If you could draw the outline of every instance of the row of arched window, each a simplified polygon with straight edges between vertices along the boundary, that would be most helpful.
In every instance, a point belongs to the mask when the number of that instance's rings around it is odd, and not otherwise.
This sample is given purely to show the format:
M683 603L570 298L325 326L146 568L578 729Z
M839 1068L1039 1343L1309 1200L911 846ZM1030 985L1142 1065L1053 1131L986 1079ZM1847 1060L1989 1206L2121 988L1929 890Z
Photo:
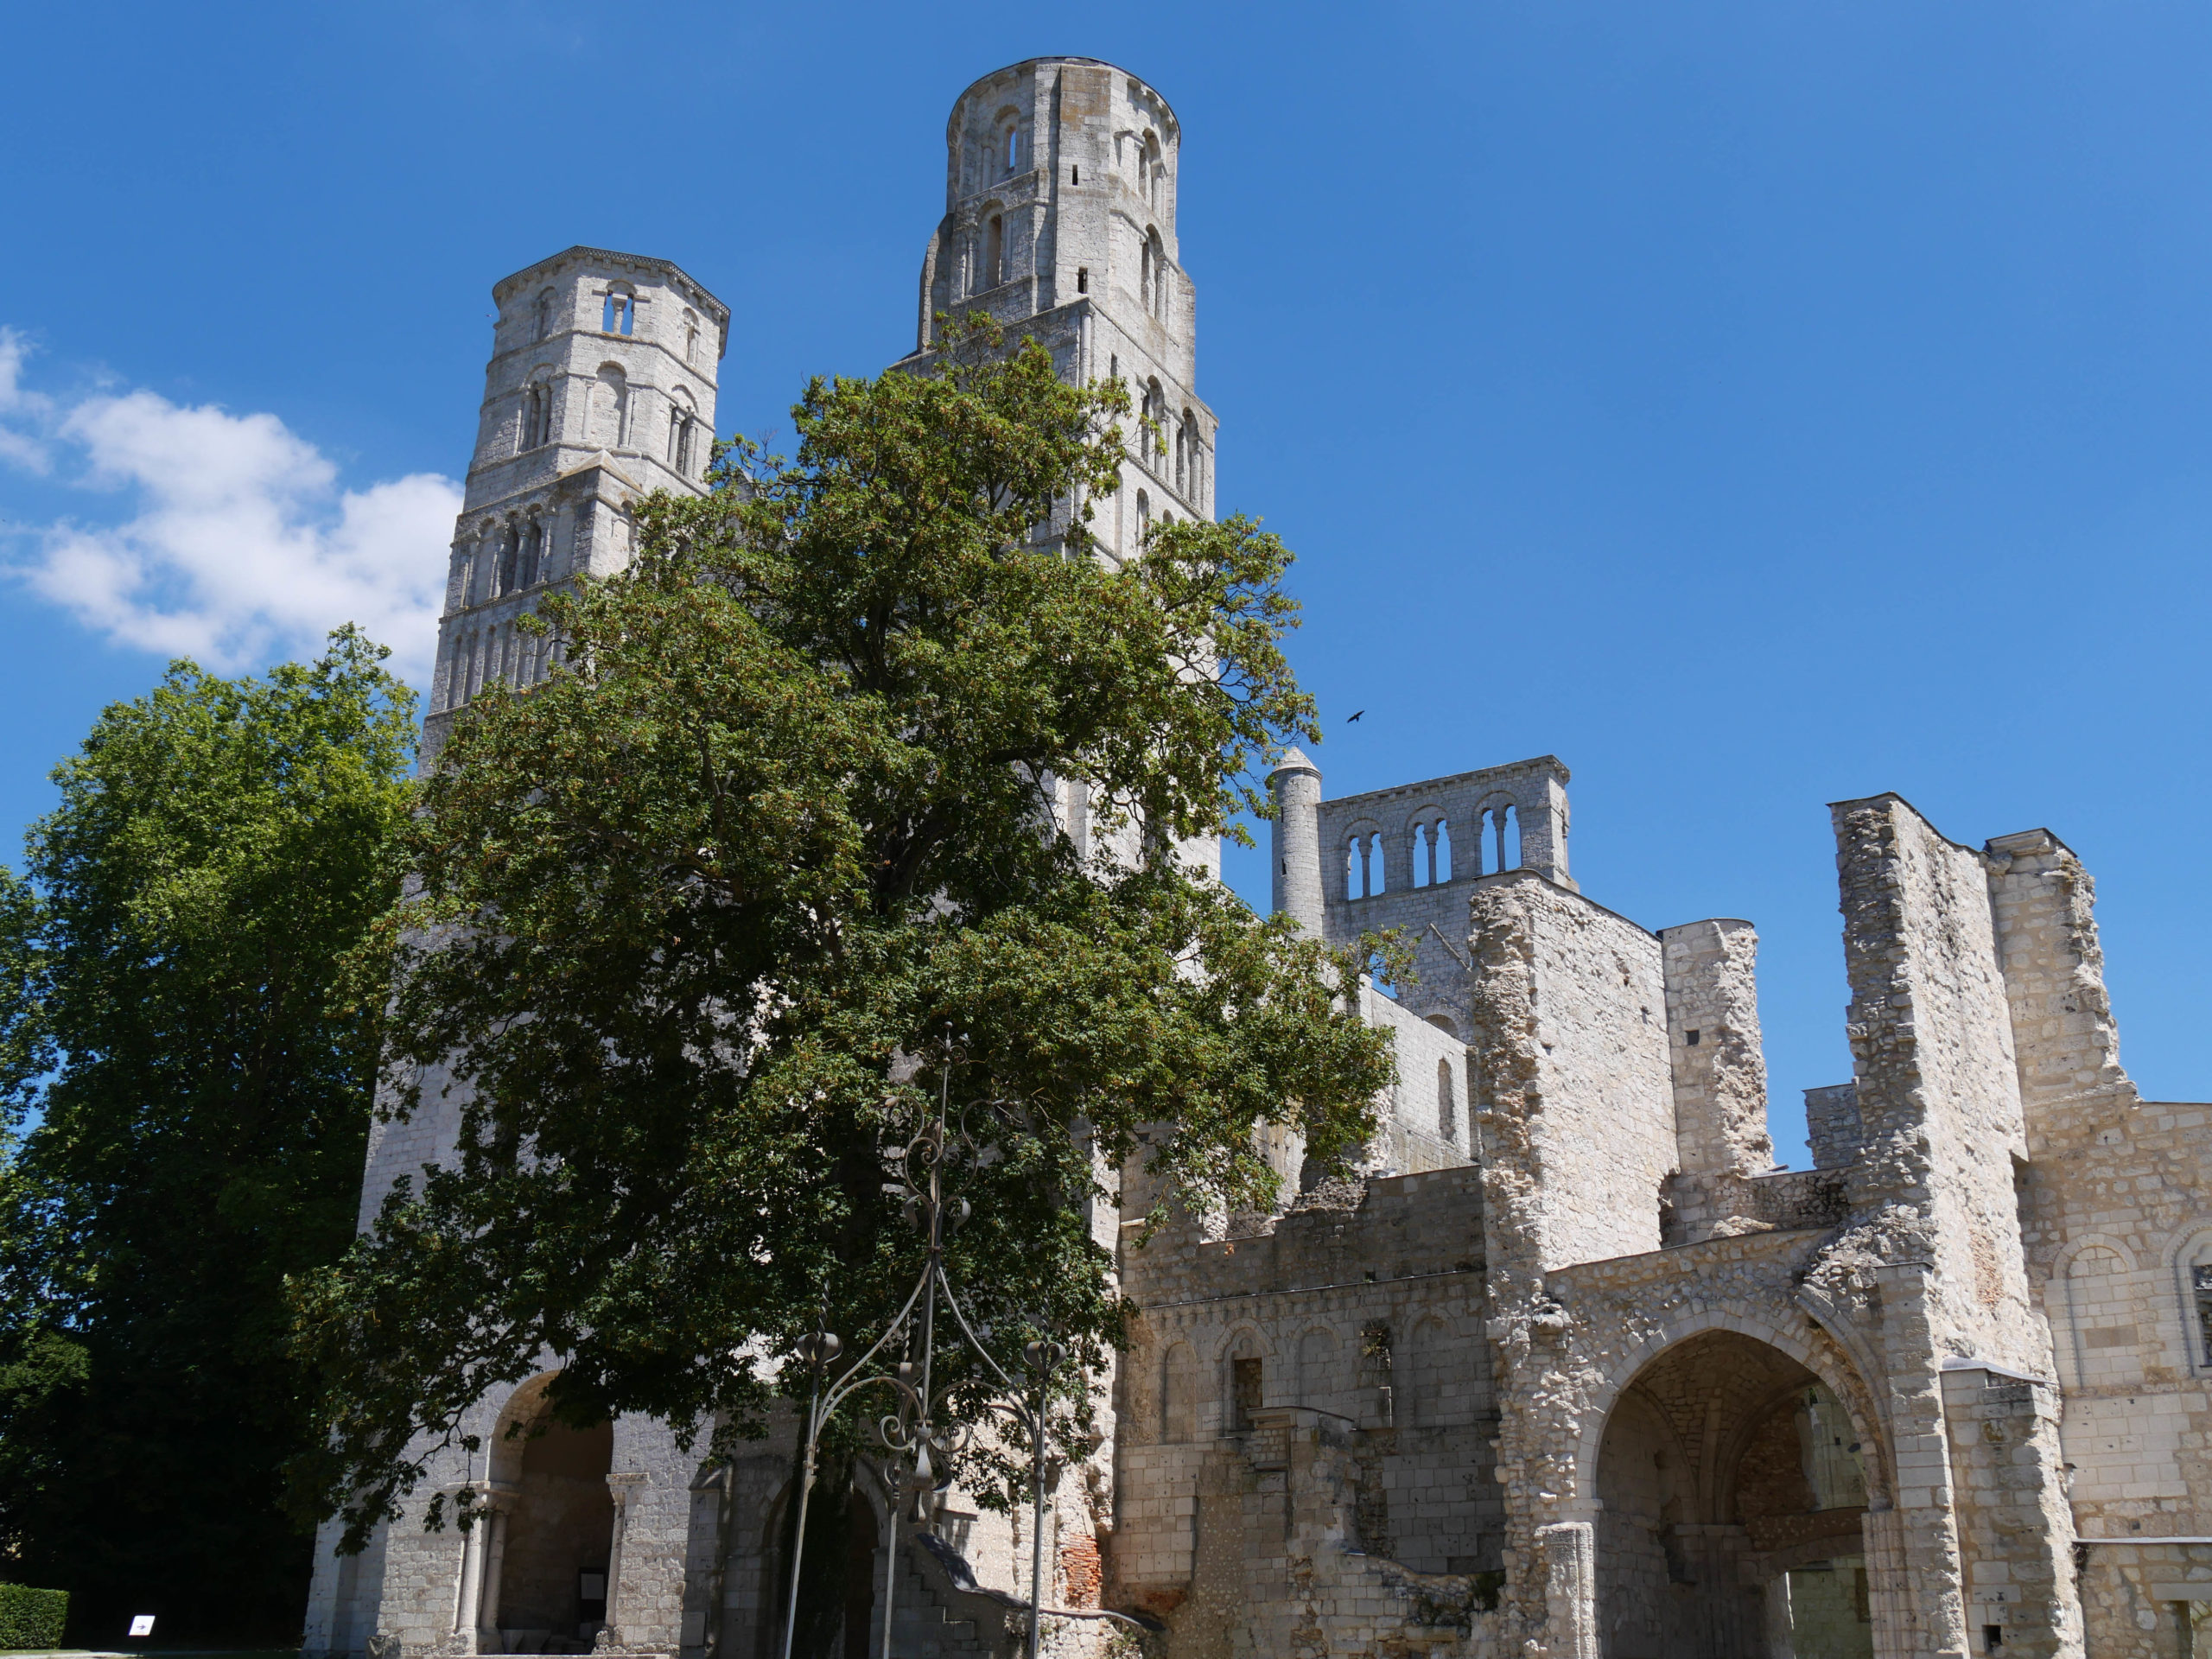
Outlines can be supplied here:
M1235 1336L1213 1364L1205 1363L1187 1340L1170 1344L1160 1360L1157 1433L1161 1443L1188 1444L1200 1439L1202 1407L1217 1400L1220 1406L1217 1433L1239 1433L1253 1427L1252 1414L1266 1406L1295 1405L1328 1411L1361 1423L1380 1420L1420 1427L1454 1421L1470 1402L1454 1389L1453 1340L1445 1321L1431 1317L1418 1323L1405 1341L1394 1343L1387 1325L1370 1325L1347 1340L1326 1327L1311 1327L1283 1354L1271 1354L1249 1329Z
M461 601L463 607L474 607L552 578L550 537L545 520L535 514L494 523L483 532L467 557Z
M1471 844L1464 852L1465 874L1471 877L1521 868L1522 858L1517 814L1510 803L1478 808ZM1448 820L1440 813L1419 817L1408 826L1412 856L1411 886L1416 889L1454 880L1453 849ZM1351 830L1345 843L1344 898L1356 900L1383 893L1387 883L1383 833L1368 824ZM1485 830L1491 855L1485 860Z
M613 449L630 447L637 437L632 429L632 395L626 373L619 365L603 364L591 385L585 442ZM685 477L696 479L705 457L705 431L687 391L680 386L669 392L665 454L666 464ZM522 389L515 426L517 454L549 444L560 435L556 416L554 383L549 379L537 379Z
M1164 390L1157 377L1147 380L1141 395L1136 441L1140 453L1154 471L1171 482L1176 493L1198 510L1204 512L1206 454L1196 412L1186 406L1177 418L1169 415Z
M542 682L559 658L558 641L550 635L525 632L511 619L461 633L455 640L442 691L441 710L464 708L492 683L502 683L522 688Z

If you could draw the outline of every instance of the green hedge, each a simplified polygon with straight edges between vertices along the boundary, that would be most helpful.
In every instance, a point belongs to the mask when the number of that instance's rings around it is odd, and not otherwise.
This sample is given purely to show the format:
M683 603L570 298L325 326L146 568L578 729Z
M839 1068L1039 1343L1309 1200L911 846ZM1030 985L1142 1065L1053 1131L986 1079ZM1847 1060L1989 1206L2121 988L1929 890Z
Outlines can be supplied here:
M68 1605L68 1592L0 1583L0 1649L50 1649L60 1646Z

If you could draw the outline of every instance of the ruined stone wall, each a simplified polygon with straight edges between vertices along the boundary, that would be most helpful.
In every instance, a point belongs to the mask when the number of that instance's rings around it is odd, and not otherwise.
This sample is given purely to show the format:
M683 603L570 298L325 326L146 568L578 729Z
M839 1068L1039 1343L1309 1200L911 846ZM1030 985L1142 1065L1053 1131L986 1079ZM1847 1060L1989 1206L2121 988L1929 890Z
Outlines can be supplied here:
M1522 1274L1658 1249L1661 1187L1678 1160L1660 944L1651 934L1576 894L1529 873L1510 873L1480 881L1472 898L1471 950L1475 963L1473 1059L1480 1096L1478 1112L1492 1268Z
M1205 1536L1206 1524L1242 1533L1254 1409L1294 1408L1324 1414L1357 1448L1366 1548L1417 1573L1465 1574L1497 1569L1501 1507L1489 1455L1495 1424L1483 1326L1480 1183L1476 1171L1466 1168L1367 1180L1355 1208L1295 1208L1259 1236L1211 1243L1188 1224L1124 1244L1124 1289L1141 1310L1122 1369L1109 1594L1168 1618L1180 1633L1175 1652L1197 1651L1179 1611L1186 1605L1225 1607L1263 1591L1246 1582L1243 1546Z
M1470 1102L1467 1046L1459 1036L1417 1014L1403 1002L1367 988L1362 990L1362 1011L1370 1024L1392 1032L1398 1075L1391 1089L1383 1134L1371 1153L1376 1173L1410 1173L1471 1163L1474 1132Z
M2050 1383L1974 1367L1954 1366L1942 1374L1969 1637L1987 1649L1990 1631L1999 1632L1995 1645L2038 1659L2082 1651L2081 1605L2075 1592L2059 1430L2059 1391Z
M2023 1260L2012 1160L2027 1155L2005 983L2000 970L1983 856L1948 841L1893 794L1832 808L1837 834L1856 1098L1866 1143L1853 1196L1859 1209L1878 1212L1897 1250L1923 1252L1932 1268L1928 1318L1942 1351L1961 1358L1989 1359L2031 1375L2049 1376L2049 1350L2031 1308Z
M2074 1521L2083 1544L2082 1594L2089 1651L2102 1656L2187 1653L2190 1615L2212 1605L2212 1543L2152 1544L2151 1539L2212 1537L2212 1340L2196 1283L2199 1264L2212 1263L2212 1106L2141 1101L2118 1061L2118 1039L2093 912L2094 885L2075 854L2046 830L2001 836L1988 843L1989 881L2010 999L2031 1172L2024 1207L2027 1265L2049 1327L2064 1400L2061 1433Z
M1773 1170L1772 1144L1766 1120L1766 1077L1757 1004L1755 931L1748 922L1716 918L1679 925L1661 931L1679 1168L1667 1188L1662 1235L1668 1244L1773 1225L1758 1214L1749 1182Z

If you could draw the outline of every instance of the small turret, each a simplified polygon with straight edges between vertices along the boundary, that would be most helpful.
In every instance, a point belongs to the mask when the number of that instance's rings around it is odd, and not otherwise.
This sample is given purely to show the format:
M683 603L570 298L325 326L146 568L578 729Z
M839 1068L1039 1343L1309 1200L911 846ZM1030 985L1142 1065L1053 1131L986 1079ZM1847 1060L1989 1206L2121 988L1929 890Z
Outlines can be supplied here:
M1273 824L1273 909L1293 918L1304 931L1317 938L1322 935L1325 912L1319 823L1322 773L1300 751L1292 747L1268 777L1274 808Z

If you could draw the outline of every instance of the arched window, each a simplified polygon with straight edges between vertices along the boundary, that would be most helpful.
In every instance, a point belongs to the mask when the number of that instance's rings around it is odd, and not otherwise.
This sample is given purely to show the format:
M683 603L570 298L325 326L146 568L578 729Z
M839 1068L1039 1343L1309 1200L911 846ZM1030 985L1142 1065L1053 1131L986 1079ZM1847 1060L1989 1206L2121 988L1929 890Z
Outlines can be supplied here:
M494 596L512 592L517 586L518 565L520 550L521 529L518 525L510 524L502 531Z
M1384 871L1382 838L1379 833L1363 828L1351 833L1347 844L1346 898L1353 899L1378 895L1384 891Z
M1160 1439L1164 1443L1182 1444L1197 1440L1197 1402L1198 1366L1196 1356L1188 1344L1179 1342L1169 1347L1162 1361Z
M1008 125L1003 132L1000 145L1004 174L1010 176L1017 170L1020 159L1020 133L1018 125Z
M1139 156L1139 174L1140 191L1148 204L1157 210L1160 199L1164 167L1161 148L1155 132L1147 131Z
M2197 1236L2181 1254L2178 1263L2181 1269L2183 1321L2192 1370L2201 1373L2212 1373L2212 1232Z
M1264 1405L1263 1359L1253 1338L1248 1333L1238 1338L1228 1359L1229 1429L1232 1432L1247 1431L1253 1427L1253 1414Z
M594 396L593 442L601 447L611 448L623 448L628 438L629 405L626 377L620 367L610 364L601 367Z
M1159 233L1156 229L1148 232L1143 251L1143 309L1154 319L1165 319L1167 314L1168 265Z
M550 337L554 330L556 296L555 290L549 287L540 292L536 302L535 339L541 341Z
M518 563L518 586L524 588L534 586L538 582L546 535L542 522L533 517L521 531L520 550Z
M540 380L524 388L518 430L518 448L525 450L540 447L550 441L551 393L550 385Z
M1147 493L1141 489L1137 492L1136 501L1138 528L1138 537L1140 547L1148 539L1152 524L1152 511Z
M492 597L497 554L497 523L486 522L480 529L467 575L463 601L467 606L480 605Z
M1437 1066L1438 1132L1440 1137L1447 1141L1456 1141L1458 1130L1458 1116L1455 1084L1449 1059L1440 1058Z
M994 214L988 222L986 232L986 247L982 283L982 287L987 289L997 287L1003 279L1004 243L1003 215Z
M686 395L679 389L670 400L666 463L686 479L695 476L695 437L699 423Z
M1148 466L1158 471L1157 461L1166 454L1167 423L1164 393L1158 378L1148 379L1143 396L1142 413L1145 427L1141 442L1142 454Z
M1500 872L1516 869L1522 867L1519 828L1515 808L1509 804L1491 809L1489 815L1495 837L1496 868Z
M635 295L625 287L613 287L607 291L604 301L601 332L626 336L633 334L637 304Z

